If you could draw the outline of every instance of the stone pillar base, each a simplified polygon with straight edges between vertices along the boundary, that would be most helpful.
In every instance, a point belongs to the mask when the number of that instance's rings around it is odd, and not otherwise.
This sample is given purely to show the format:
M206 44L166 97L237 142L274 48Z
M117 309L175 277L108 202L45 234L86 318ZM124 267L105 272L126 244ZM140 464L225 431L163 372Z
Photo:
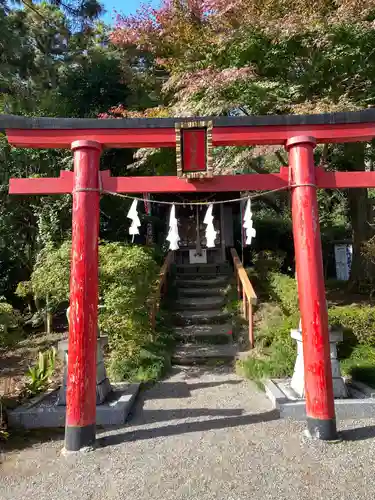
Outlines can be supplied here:
M332 330L330 327L329 331L330 353L332 372L334 398L347 398L349 395L344 381L341 375L339 362L337 358L337 350L336 346L337 342L341 342L343 339L343 334L341 330ZM297 341L297 356L295 364L293 376L291 382L291 387L298 396L302 398L304 397L305 390L304 385L304 366L303 349L302 332L300 329L291 330L291 337Z
M104 346L108 344L108 337L103 336L97 338L97 360L96 393L96 404L99 405L105 401L109 393L112 391L110 382L107 377L104 364L103 351ZM58 343L58 350L64 362L64 368L63 383L60 389L60 391L57 405L66 405L67 370L68 364L68 348L69 340L63 340Z

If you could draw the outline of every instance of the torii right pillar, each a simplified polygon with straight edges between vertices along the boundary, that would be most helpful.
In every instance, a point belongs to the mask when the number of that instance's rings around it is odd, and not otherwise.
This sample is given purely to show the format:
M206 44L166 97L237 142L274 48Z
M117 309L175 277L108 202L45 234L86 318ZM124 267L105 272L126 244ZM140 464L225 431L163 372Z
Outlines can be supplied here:
M314 137L304 136L298 136L288 140L286 147L289 154L289 167L291 171L292 206L292 215L299 302L302 326L307 424L309 434L313 437L324 440L335 440L337 436L329 343L328 314L326 301L317 196L316 177L313 154L316 143Z

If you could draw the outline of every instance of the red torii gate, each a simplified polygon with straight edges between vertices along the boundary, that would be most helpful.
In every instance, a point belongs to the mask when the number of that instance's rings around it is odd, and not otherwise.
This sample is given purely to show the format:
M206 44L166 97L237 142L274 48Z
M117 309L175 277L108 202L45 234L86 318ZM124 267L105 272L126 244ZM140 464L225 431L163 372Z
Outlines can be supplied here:
M151 193L174 193L271 190L290 186L292 193L292 213L300 310L302 319L307 423L311 435L327 441L337 436L329 349L328 320L325 292L316 188L342 188L375 187L375 172L328 172L314 166L313 150L317 143L369 141L375 137L375 110L369 109L360 112L308 115L204 118L182 119L177 118L100 120L96 119L27 118L10 115L0 116L0 129L5 130L9 143L17 147L40 148L72 148L74 160L74 172L62 171L59 178L10 179L9 194L44 194L73 193L72 249L68 378L65 447L67 451L76 451L95 442L96 414L96 352L98 285L98 241L100 192ZM289 156L289 167L281 167L279 174L257 174L190 179L172 176L152 177L111 177L109 171L99 172L100 153L104 148L177 147L179 153L183 141L176 130L193 127L189 132L200 133L206 123L205 136L212 146L285 145ZM195 160L207 162L192 147L192 137L196 148L202 147L201 137L186 134L182 162L194 153Z

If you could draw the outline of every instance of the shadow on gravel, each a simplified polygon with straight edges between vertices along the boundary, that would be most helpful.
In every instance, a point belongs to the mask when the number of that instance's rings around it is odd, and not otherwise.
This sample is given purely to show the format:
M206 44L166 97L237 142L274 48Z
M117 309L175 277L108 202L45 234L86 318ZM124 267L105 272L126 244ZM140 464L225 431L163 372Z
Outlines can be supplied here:
M215 366L199 365L179 366L172 366L172 367L169 373L169 376L182 373L186 380L194 378L200 378L207 374L210 375L226 375L233 375L233 366L230 364L223 365Z
M149 409L142 409L137 415L136 426L159 422L176 420L188 418L211 417L227 417L240 416L244 413L242 409L219 409L197 408L182 408L177 409L157 409L153 410Z
M346 429L341 431L340 434L341 438L345 441L358 441L375 438L375 425L370 426L354 428L355 429Z
M183 398L191 397L191 391L202 389L217 387L223 385L236 385L243 382L240 380L225 380L221 381L191 383L187 381L175 382L159 382L152 384L144 384L143 392L147 392L147 399L160 399Z
M271 421L280 419L278 410L273 410L264 413L248 415L243 415L225 418L221 418L207 421L185 422L181 424L171 425L148 429L143 429L132 431L130 430L126 432L103 437L97 439L97 443L98 447L104 447L111 446L127 442L132 442L140 440L179 435L194 432L198 432L221 429L254 424ZM186 416L188 410L184 410Z
M241 380L225 380L227 381L215 382L203 382L192 384L188 383L188 386L191 391L199 389L210 388L222 385L236 385L244 382Z
M63 442L64 436L64 428L59 429L37 429L33 430L13 429L10 430L10 437L5 441L0 441L0 453L3 452L21 450L32 447L34 445L55 441L59 441Z

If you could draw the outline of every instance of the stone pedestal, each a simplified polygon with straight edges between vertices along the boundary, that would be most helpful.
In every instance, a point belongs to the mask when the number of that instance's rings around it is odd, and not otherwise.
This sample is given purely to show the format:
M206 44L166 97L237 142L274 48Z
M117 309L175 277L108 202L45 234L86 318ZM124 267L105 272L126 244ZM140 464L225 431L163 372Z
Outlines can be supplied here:
M330 355L332 371L334 398L344 398L348 397L348 392L344 381L341 375L339 362L337 358L337 350L336 343L343 341L343 334L341 330L331 330L331 327L329 331L330 339L329 338L330 346ZM301 329L291 330L291 337L297 341L297 356L295 364L293 376L291 382L291 387L299 397L303 398L305 390L304 385L304 365L303 350L302 333Z
M108 344L108 337L103 336L97 338L97 364L96 387L96 396L97 394L96 402L98 406L104 402L111 391L111 386L109 380L106 375L105 364L104 366L103 350L104 346ZM58 350L64 362L64 370L63 383L60 389L60 391L57 405L66 405L67 370L68 366L68 346L69 342L68 339L58 342Z

